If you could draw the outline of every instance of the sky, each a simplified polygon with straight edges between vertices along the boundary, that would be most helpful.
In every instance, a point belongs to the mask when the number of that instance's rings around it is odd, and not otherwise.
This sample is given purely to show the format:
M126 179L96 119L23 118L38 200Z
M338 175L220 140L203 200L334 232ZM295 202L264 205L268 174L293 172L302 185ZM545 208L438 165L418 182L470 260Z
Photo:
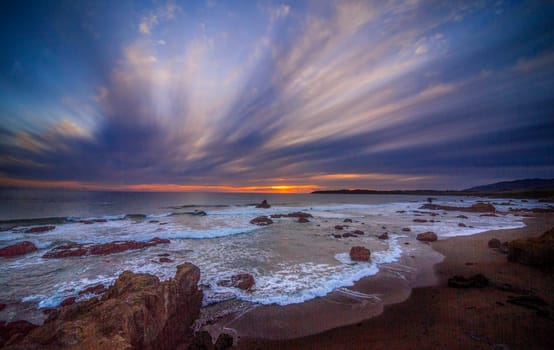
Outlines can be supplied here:
M359 188L382 189L459 189L504 180L554 177L554 3L547 1L216 1L58 1L1 1L0 10L0 186L57 187L105 190L304 192L319 189Z

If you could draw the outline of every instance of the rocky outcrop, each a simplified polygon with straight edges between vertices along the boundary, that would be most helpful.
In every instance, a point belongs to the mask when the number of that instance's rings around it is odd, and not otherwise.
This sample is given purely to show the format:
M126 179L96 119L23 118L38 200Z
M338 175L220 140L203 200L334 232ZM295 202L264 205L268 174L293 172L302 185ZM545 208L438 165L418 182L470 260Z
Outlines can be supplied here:
M97 295L104 293L106 291L106 287L104 285L100 284L98 285L89 287L83 290L78 293L80 295L92 294Z
M488 278L481 274L477 274L467 278L457 275L449 279L448 280L448 286L452 288L483 288L488 286L489 282Z
M493 238L488 241L488 248L499 248L501 247L501 243L500 240L496 239L497 238Z
M261 208L266 209L272 207L268 204L267 200L263 200L260 204L256 205L256 208Z
M218 282L218 285L228 287L234 287L243 290L249 290L255 285L255 281L253 276L245 273L243 274L232 275L230 279L226 279Z
M55 226L39 226L37 227L33 227L28 229L23 232L25 233L41 233L53 230L57 227Z
M273 220L265 216L261 216L251 220L250 223L253 224L260 226L266 226L272 224L273 224Z
M35 329L39 327L39 326L23 320L18 321L9 322L0 321L0 347L18 342L26 336L30 332ZM23 346L21 349L25 349Z
M418 209L440 210L453 211L476 212L474 213L496 212L496 208L492 204L479 202L480 203L476 203L469 207L463 207L451 206L431 204L425 204Z
M508 260L512 262L518 262L526 265L530 265L550 269L554 268L554 227L540 236L516 240L509 242L508 247Z
M188 262L177 267L177 272L174 278L161 283L157 277L147 274L138 274L128 271L123 272L102 298L85 301L64 307L57 313L53 313L44 325L31 331L22 341L10 341L13 349L35 349L42 348L71 349L75 348L86 349L154 349L158 350L184 348L190 343L192 336L191 325L199 314L203 292L198 290L197 285L200 275L200 270Z
M156 237L147 242L131 241L120 241L101 244L85 244L71 243L56 247L43 255L43 258L61 258L91 255L105 255L117 253L129 250L143 249L144 248L162 244L170 243L169 239L161 239Z
M437 236L435 233L431 232L425 232L417 235L416 238L417 240L427 242L432 242L437 240Z
M370 250L364 247L360 246L356 246L351 248L349 255L350 255L351 260L356 261L369 261L370 259Z
M24 241L0 249L0 257L12 257L24 255L37 250L37 248L32 242L26 241Z

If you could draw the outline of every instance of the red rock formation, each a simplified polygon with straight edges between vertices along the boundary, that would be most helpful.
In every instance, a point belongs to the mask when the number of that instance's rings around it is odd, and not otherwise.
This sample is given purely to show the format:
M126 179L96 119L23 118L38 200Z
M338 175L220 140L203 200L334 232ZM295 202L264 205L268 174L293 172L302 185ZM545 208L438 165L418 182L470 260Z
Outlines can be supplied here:
M8 322L0 321L0 347L12 344L17 342L24 338L28 333L40 326L31 323L27 321L22 320L6 323ZM26 349L24 347L20 349Z
M42 256L45 258L62 258L89 255L105 255L117 253L129 250L133 250L140 249L166 243L170 243L170 241L166 239L161 239L156 237L147 242L129 241L122 241L99 244L79 244L75 243L59 246L51 250Z
M260 226L266 226L272 224L273 222L271 219L265 216L261 216L251 220L250 223L253 224Z
M220 281L219 280L218 285L228 287L233 287L238 288L242 290L249 290L255 285L255 281L253 276L249 274L236 274L238 275L233 275L230 280L226 280Z
M453 211L478 212L495 212L496 208L492 204L479 202L480 203L476 203L469 207L461 207L441 205L431 204L425 204L418 209L442 210Z
M350 256L351 260L356 261L369 261L370 259L370 250L364 247L360 246L356 246L351 248L350 252Z
M5 247L1 249L0 250L0 257L13 257L17 256L24 255L37 250L36 246L31 242L27 241L23 241L10 246Z
M136 274L129 271L124 271L101 299L93 299L62 307L59 313L53 315L40 327L33 330L22 340L10 341L17 349L37 348L62 349L133 349L158 350L182 348L186 349L192 338L191 326L199 314L202 298L202 292L198 290L197 285L200 275L200 270L188 262L177 267L177 272L174 278L161 283L157 277L147 274Z
M526 265L530 265L548 269L554 268L554 228L552 228L538 237L533 237L525 239L520 239L509 242L508 247L508 260L512 262L518 262Z
M28 229L23 232L25 233L41 233L53 230L55 229L55 226L40 226L38 227L33 227Z
M418 240L428 242L432 242L437 240L437 236L435 233L431 232L425 232L417 235L416 238Z
M60 303L61 308L62 307L71 305L75 303L76 299L75 297L70 297L65 299Z

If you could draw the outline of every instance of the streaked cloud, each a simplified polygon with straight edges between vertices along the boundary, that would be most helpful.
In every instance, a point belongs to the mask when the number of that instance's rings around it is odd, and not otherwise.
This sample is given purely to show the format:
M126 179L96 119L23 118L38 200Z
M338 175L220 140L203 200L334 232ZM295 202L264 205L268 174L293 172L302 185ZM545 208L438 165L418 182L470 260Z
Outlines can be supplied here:
M391 1L268 2L261 4L192 1L133 6L122 3L101 5L128 15L126 20L110 21L76 5L76 13L87 18L87 32L94 32L86 47L72 37L53 35L52 49L30 41L28 53L6 47L6 64L0 64L1 74L9 78L0 83L0 95L16 98L1 98L0 171L5 174L4 183L80 186L114 189L300 191L326 187L433 188L461 188L487 181L525 176L554 177L552 104L554 32L545 14L554 14L552 4L481 1L457 3L449 2ZM32 67L27 75L12 71L16 61L20 67ZM33 31L22 27L22 38L32 38ZM68 28L78 19L64 16ZM51 30L46 21L36 27Z

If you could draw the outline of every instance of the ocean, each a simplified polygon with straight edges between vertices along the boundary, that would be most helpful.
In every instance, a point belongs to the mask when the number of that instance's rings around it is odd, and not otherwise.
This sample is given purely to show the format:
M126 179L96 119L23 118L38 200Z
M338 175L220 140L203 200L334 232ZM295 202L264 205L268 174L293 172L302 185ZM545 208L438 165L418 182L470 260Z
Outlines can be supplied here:
M8 304L8 308L0 313L0 320L26 319L37 322L43 319L42 309L56 307L65 299L73 296L80 300L93 296L78 294L85 289L100 284L108 286L125 270L153 274L164 280L174 276L176 266L186 261L196 264L201 270L200 286L204 293L204 306L228 300L238 300L251 303L287 305L306 301L352 285L357 280L377 274L382 266L396 262L407 254L416 254L419 247L428 246L414 239L419 232L434 231L440 239L462 235L470 235L494 229L515 228L524 226L521 217L507 214L495 217L463 212L467 219L457 217L462 213L454 211L437 211L437 216L430 216L429 211L419 209L428 199L424 196L384 195L293 194L102 192L53 190L13 190L0 191L0 248L25 240L33 242L39 249L26 255L13 258L0 258L0 303ZM52 259L41 257L50 250L66 243L103 243L126 240L147 241L155 237L169 239L171 243L113 254ZM261 227L249 223L256 216L292 213L297 211L307 212L313 216L308 223L299 223L296 218L275 218L273 224ZM220 281L238 273L249 273L255 277L255 286L249 291L220 285ZM539 206L536 201L491 199L499 211L507 213L509 208L527 208ZM352 262L348 253L351 246L367 246L372 252L370 262ZM433 203L468 206L481 199L469 197L438 197ZM25 233L31 226L53 225L56 229L41 233ZM340 239L333 236L360 229L365 235ZM268 209L261 209L254 206L265 199L272 206ZM388 232L389 239L381 240L376 236ZM171 262L160 262L161 255L167 255ZM349 225L342 230L335 229L335 225ZM81 222L97 220L101 221L85 224ZM419 218L426 222L413 222Z

